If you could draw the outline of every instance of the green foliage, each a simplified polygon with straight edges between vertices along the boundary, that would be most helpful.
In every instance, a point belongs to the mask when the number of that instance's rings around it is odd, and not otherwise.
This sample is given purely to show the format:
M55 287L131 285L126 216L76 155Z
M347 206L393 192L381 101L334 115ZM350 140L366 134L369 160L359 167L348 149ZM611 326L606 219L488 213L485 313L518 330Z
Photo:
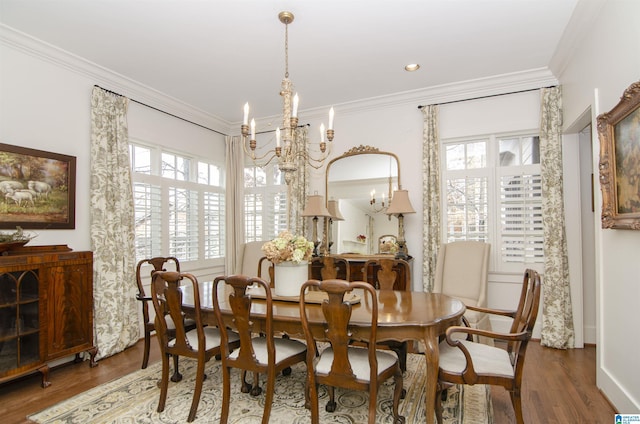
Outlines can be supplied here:
M23 242L21 241L27 242L34 238L35 236L25 232L20 226L17 226L15 232L9 233L0 233L0 243Z

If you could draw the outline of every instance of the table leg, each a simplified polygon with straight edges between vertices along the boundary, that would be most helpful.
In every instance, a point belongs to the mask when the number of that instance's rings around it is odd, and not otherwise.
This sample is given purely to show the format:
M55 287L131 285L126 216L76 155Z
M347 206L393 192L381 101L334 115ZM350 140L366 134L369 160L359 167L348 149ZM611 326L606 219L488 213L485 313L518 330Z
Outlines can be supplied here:
M438 334L433 327L425 328L424 336L426 369L426 374L425 413L426 411L425 423L430 424L434 423L435 413L435 402L437 387L439 364Z

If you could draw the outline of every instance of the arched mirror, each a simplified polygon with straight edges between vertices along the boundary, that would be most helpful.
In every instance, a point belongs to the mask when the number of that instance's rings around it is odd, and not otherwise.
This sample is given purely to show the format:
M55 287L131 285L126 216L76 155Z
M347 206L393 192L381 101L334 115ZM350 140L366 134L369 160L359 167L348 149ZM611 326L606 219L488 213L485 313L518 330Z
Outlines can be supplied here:
M385 213L394 190L401 186L399 160L394 153L380 151L375 147L361 145L350 150L329 162L326 169L326 196L329 201L334 200L344 220L334 221L331 226L331 243L330 252L337 254L352 253L369 255L379 253L378 238L383 235L397 235L398 225L395 218L391 219Z

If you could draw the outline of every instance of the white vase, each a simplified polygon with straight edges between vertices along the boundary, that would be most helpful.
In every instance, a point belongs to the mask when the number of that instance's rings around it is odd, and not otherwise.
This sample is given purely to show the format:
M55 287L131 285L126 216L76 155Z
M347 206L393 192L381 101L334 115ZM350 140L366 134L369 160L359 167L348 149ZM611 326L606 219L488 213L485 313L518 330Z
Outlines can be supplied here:
M303 261L299 263L289 262L283 262L275 265L275 273L274 277L275 281L275 294L278 296L299 296L301 287L308 279L308 261Z

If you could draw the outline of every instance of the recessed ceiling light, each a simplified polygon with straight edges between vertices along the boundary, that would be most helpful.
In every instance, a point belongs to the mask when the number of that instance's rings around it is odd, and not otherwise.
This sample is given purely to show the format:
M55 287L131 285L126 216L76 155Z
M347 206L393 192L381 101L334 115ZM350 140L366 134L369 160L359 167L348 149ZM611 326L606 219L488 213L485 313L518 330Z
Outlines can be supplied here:
M417 70L421 67L419 66L421 65L413 63L415 64L409 64L405 66L405 70L409 72L412 72Z

